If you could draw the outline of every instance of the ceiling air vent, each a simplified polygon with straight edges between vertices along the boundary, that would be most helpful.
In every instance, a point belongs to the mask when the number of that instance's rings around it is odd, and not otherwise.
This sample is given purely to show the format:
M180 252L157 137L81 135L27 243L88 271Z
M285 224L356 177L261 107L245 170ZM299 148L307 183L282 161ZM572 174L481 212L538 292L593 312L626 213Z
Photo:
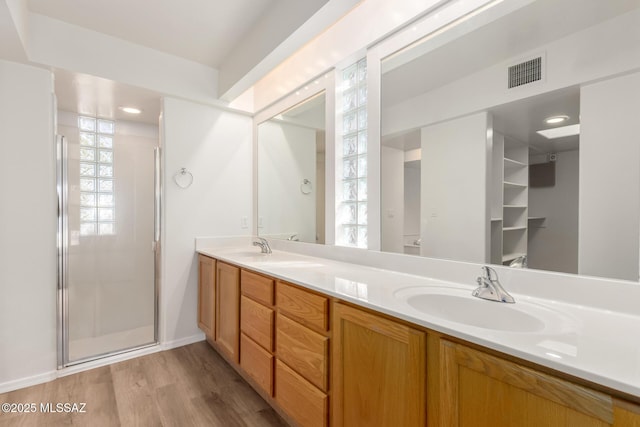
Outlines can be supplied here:
M542 80L542 57L540 56L527 61L508 67L508 87L509 89Z

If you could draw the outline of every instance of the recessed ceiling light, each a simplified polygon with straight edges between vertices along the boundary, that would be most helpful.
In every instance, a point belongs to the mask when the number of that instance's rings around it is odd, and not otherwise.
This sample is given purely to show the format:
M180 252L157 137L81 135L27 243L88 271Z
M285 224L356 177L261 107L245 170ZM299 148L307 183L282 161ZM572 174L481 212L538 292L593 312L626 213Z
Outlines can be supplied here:
M119 107L120 110L127 113L132 114L139 114L143 111L139 109L134 107Z
M579 135L580 133L580 124L571 125L554 128L541 130L537 131L537 133L548 139L552 139L570 136Z
M545 123L548 124L556 124L564 122L569 119L569 116L563 115L559 115L557 116L550 117L546 119L545 118Z

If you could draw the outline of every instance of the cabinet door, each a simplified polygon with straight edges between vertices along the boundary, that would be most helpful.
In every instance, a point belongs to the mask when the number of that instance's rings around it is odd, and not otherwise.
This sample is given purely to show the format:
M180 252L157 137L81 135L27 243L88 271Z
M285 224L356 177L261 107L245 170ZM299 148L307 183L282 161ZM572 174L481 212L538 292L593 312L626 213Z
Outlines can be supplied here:
M610 396L519 365L462 345L441 340L439 353L440 361L440 374L438 408L431 408L440 416L437 425L448 426L498 427L503 426L606 426L613 425L613 404Z
M198 285L198 325L208 338L213 339L215 328L215 294L216 260L199 254Z
M425 333L376 315L335 302L333 308L332 397L332 426L401 426L405 427L424 426L426 421L426 338Z
M217 262L216 275L217 282L216 291L216 332L215 341L223 352L233 361L239 363L239 306L240 302L239 297L239 284L240 272L239 268L221 262Z

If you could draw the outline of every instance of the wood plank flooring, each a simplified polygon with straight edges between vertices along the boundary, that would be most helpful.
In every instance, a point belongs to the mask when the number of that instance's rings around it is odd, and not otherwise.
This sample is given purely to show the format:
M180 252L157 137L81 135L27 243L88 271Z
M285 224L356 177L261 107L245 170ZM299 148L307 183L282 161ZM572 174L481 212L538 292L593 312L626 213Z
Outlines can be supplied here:
M288 426L276 413L205 341L64 377L47 383L18 390L0 395L0 403L36 403L39 411L41 403L86 403L85 413L0 413L0 427L37 426L89 426L93 427L130 426L222 426L226 427L255 426Z

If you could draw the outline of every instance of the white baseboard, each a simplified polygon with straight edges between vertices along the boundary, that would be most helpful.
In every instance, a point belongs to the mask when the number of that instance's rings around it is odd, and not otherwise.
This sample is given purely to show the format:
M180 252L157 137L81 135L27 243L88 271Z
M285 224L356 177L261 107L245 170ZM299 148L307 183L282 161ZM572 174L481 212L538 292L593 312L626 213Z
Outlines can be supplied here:
M153 345L140 349L126 352L96 360L79 364L58 370L55 370L32 376L15 380L0 383L0 394L10 392L15 390L48 382L58 378L100 367L158 352L164 351L202 341L206 338L202 332L194 335L176 340L165 342L158 345Z
M164 342L161 345L163 350L169 350L175 348L180 347L205 340L205 336L204 333L199 333L194 335L176 340Z
M10 381L5 382L0 384L0 394L10 392L19 389L48 382L53 380L58 377L58 371L55 370L51 371L28 377Z

